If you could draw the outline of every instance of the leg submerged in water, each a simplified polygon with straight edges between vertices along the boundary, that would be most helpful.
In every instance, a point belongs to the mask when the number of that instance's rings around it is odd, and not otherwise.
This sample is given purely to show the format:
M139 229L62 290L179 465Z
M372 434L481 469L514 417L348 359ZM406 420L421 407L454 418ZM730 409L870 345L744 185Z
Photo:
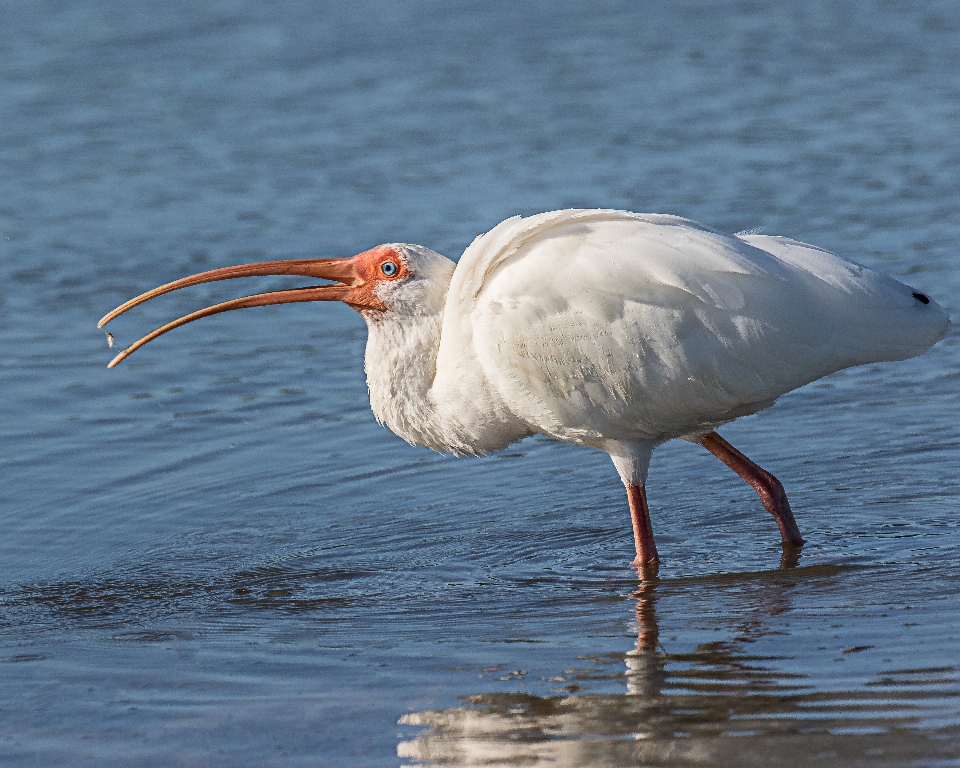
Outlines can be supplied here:
M654 538L645 492L645 485L650 459L656 443L648 439L625 443L611 443L608 449L614 464L626 489L631 516L636 552L636 558L631 564L637 568L641 579L649 579L655 577L659 558Z
M627 486L627 491L636 551L636 559L631 564L639 568L658 565L659 557L656 546L646 498L644 484Z
M756 490L764 507L776 519L784 546L801 547L804 542L791 510L784 488L777 478L753 462L715 432L711 432L698 439L699 443L719 459Z

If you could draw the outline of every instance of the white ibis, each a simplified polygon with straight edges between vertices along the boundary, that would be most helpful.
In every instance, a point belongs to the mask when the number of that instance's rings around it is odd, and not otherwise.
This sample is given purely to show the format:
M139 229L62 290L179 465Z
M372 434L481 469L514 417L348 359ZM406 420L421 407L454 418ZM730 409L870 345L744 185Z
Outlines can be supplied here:
M262 305L329 300L342 301L360 312L368 327L365 365L372 409L378 421L409 442L456 455L488 454L535 433L608 452L627 489L640 575L659 561L644 490L653 448L674 437L701 444L752 486L778 524L784 547L800 547L803 542L781 483L716 434L716 427L770 406L780 395L840 369L868 363L913 358L944 337L950 325L946 312L929 297L880 273L793 239L755 234L726 235L682 217L579 208L508 219L474 240L457 263L420 245L384 244L350 258L273 261L215 269L169 283L132 299L101 319L100 326L140 303L164 293L205 282L259 275L300 275L334 283L260 294L221 303L185 316L150 333L114 357L110 368L159 335L191 321L224 311Z

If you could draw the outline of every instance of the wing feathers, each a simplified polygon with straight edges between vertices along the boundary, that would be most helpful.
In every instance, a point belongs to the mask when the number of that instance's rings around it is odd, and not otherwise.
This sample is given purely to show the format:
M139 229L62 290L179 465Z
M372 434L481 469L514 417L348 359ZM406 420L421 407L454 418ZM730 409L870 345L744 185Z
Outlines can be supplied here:
M932 302L925 306L898 282L815 247L784 238L757 235L727 236L679 217L600 210L573 210L509 219L475 240L462 256L453 279L444 317L444 340L473 350L489 383L511 411L537 431L599 447L608 439L660 439L703 431L771 404L779 395L841 368L868 362L913 356L940 339L948 326L944 312Z

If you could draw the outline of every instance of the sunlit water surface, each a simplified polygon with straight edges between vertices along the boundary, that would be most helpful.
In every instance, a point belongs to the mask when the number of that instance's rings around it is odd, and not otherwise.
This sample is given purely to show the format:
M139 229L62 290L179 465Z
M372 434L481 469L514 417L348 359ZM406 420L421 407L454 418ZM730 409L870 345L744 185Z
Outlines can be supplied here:
M251 310L202 321L156 342L113 371L97 317L141 290L201 269L266 258L352 254L384 241L419 242L456 257L473 237L507 216L575 205L679 213L731 232L754 227L811 241L908 281L960 317L960 20L952 3L430 3L39 3L4 3L0 58L0 473L0 764L23 766L768 765L960 766L960 406L957 332L921 359L843 372L785 397L770 411L726 428L725 436L785 481L808 545L782 568L777 532L750 489L700 448L668 444L655 455L649 491L663 564L658 581L636 582L625 497L607 456L535 438L487 459L454 460L409 447L373 422L362 377L364 323L347 307L311 305ZM219 299L291 284L280 279L199 287L154 301L114 324L121 346L171 318Z

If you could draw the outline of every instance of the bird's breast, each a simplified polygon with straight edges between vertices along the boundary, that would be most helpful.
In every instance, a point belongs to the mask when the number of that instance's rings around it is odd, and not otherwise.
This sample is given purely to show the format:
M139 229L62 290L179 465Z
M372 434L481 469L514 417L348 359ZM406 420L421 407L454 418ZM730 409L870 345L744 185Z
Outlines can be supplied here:
M409 319L405 322L381 321L370 325L365 364L371 407L377 420L407 442L440 452L458 455L479 455L496 451L532 433L531 429L506 406L495 387L491 386L470 344L459 340L453 344L452 333L441 342L439 318Z

